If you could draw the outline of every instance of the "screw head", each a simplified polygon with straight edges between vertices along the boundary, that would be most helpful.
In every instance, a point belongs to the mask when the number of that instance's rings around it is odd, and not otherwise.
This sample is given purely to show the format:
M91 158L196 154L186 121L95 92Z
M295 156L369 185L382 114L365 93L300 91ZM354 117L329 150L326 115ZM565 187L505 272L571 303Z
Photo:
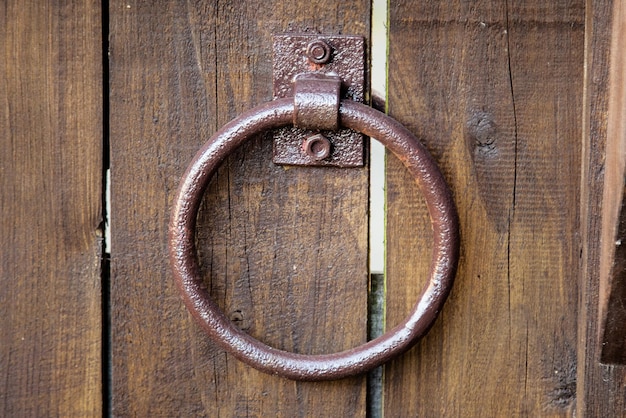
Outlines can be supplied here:
M317 39L313 41L308 44L306 53L310 61L317 64L325 64L329 62L332 56L332 49L325 41Z
M303 152L312 159L316 161L320 161L325 159L329 157L331 152L331 143L326 137L321 134L315 134L310 136L303 141L302 148Z

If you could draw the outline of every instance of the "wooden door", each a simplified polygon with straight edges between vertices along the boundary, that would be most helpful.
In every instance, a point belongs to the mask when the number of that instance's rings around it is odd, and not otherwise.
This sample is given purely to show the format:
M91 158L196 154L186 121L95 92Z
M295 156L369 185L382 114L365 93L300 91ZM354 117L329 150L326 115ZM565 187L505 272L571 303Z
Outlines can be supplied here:
M240 2L112 2L110 19L112 235L111 295L112 411L114 415L247 416L304 415L313 410L322 415L359 416L365 412L365 377L360 377L324 384L299 383L268 376L241 364L213 345L191 319L175 289L167 259L167 224L179 180L194 154L213 132L240 113L272 98L272 33L312 30L311 15L318 30L367 36L369 29L369 2L285 1ZM242 328L271 345L292 351L318 353L350 348L367 340L367 169L291 169L271 163L271 140L262 134L230 157L215 177L201 211L198 228L200 256L212 297Z
M383 107L419 137L436 159L453 192L461 220L462 253L454 289L432 330L415 348L375 373L332 382L296 382L257 372L224 353L203 334L184 307L174 285L167 260L167 224L179 178L198 148L225 122L272 97L271 34L289 32L356 34L371 42L371 1L122 1L103 2L6 2L0 13L0 130L5 151L0 154L0 236L3 256L0 266L0 416L428 416L626 416L626 368L600 363L603 344L619 348L625 331L617 319L621 284L612 275L612 245L624 178L623 140L623 54L619 46L624 37L626 10L621 2L569 0L541 1L400 1L388 3L387 92ZM198 217L199 258L211 295L241 329L275 347L303 353L326 353L357 346L368 339L368 223L369 169L289 168L272 165L269 135L261 134L228 158L212 181ZM389 154L386 172L386 263L383 299L386 325L398 324L414 303L427 276L429 223L421 197L401 164Z
M385 412L393 416L624 416L626 375L622 367L598 365L598 285L597 222L602 190L601 158L606 127L607 65L611 22L623 25L623 6L580 1L514 2L487 2L406 3L390 4L389 112L423 138L451 182L461 217L462 257L455 287L438 323L414 351L388 366L385 373ZM410 183L397 161L388 159L388 220L387 321L396 322L415 298L417 288L411 286L413 273L426 271L425 259L412 256L414 249L428 247L427 236L410 232L427 224L419 197L406 192Z

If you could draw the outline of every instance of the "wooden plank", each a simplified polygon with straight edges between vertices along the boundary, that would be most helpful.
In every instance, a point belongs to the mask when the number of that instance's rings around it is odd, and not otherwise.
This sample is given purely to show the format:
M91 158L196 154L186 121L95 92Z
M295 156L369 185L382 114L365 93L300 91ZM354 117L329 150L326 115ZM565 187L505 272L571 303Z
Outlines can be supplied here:
M598 343L601 348L601 363L626 365L626 244L626 222L626 208L624 174L622 165L622 183L605 183L605 193L604 200L607 201L607 190L622 198L616 203L621 207L618 213L611 217L613 225L605 229L602 234L603 238L602 242L608 242L610 247L604 250L609 252L604 254L601 272L600 301L601 338Z
M388 416L567 416L572 414L576 387L576 318L579 247L576 243L579 197L584 7L583 1L459 2L399 2L390 4L389 112L419 136L434 155L453 189L461 220L462 249L461 264L453 292L434 328L415 349L385 369L384 409ZM429 246L428 220L420 199L399 163L391 157L388 164L387 198L388 216L387 316L389 325L397 323L416 299L426 277Z
M272 99L272 32L299 31L368 35L369 27L369 4L366 0L348 4L328 0L300 1L275 0L270 2L161 1L145 3L112 0L110 7L112 218L112 413L117 416L293 416L311 415L363 416L365 408L365 381L363 377L328 383L298 383L259 373L225 354L202 333L183 306L172 279L166 256L167 223L177 184L192 156L217 128L247 109ZM360 344L366 339L367 269L367 169L282 168L271 164L271 144L263 134L246 145L226 161L210 185L198 222L198 249L211 294L226 313L252 335L276 347L306 353L331 352Z
M94 1L46 2L6 1L0 9L0 124L2 147L0 158L0 239L2 245L0 268L0 416L60 416L75 417L102 416L100 249L101 245L102 111L102 56L100 3Z
M600 364L601 348L598 342L601 335L600 325L600 281L602 265L602 234L603 206L612 204L603 200L603 187L607 180L607 169L606 160L614 157L608 155L607 140L609 126L610 68L612 60L611 39L617 33L613 31L613 25L623 25L623 21L615 21L620 12L621 2L605 1L586 1L586 24L585 101L583 105L583 145L581 187L581 235L582 239L579 320L579 333L577 387L577 416L622 416L626 414L626 370L620 366ZM614 175L615 165L609 164L609 177Z
M601 244L599 314L602 337L600 342L602 349L601 359L603 363L616 364L626 364L626 246L622 246L622 239L626 239L626 203L624 197L626 154L626 55L623 50L626 40L626 6L619 2L614 2L613 21L611 33L611 55L609 65L609 84L608 95L605 176L603 195Z

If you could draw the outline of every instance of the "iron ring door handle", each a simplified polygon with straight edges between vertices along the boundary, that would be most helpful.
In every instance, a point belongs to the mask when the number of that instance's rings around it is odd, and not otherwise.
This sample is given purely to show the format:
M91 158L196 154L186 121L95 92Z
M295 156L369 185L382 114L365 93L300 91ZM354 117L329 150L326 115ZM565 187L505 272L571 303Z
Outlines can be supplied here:
M333 354L307 355L278 350L263 343L237 328L210 297L201 277L194 241L197 214L203 194L212 176L225 158L249 137L264 130L290 125L293 121L294 101L288 97L263 104L245 113L225 126L211 137L195 157L181 180L169 226L169 256L175 279L185 304L197 321L217 344L240 360L259 370L296 380L333 380L359 374L378 366L411 348L431 327L451 289L455 275L459 253L459 234L458 217L451 193L434 160L414 136L398 122L384 114L363 104L348 100L341 101L339 112L340 124L377 139L396 155L404 164L415 179L428 207L433 233L433 248L430 269L430 280L409 315L398 325L381 336L355 348Z

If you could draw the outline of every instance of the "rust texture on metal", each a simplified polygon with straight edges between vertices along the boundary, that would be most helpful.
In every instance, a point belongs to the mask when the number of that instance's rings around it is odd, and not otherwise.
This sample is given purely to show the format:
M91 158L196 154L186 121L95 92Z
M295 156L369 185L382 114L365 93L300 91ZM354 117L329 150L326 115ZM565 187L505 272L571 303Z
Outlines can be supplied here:
M332 149L332 145L328 139L321 134L314 134L306 139L302 144L302 148L303 152L313 159L316 160L322 160L326 158L330 155Z
M339 127L339 107L341 79L337 75L314 73L306 73L296 76L294 92L294 126L303 129L336 131Z
M360 102L364 101L364 71L365 59L364 38L357 36L328 36L305 34L274 35L274 62L273 66L274 82L274 99L292 97L297 93L296 80L298 76L313 74L340 77L340 98ZM334 129L329 125L321 124L314 129L308 128L306 118L301 121L305 126L291 126L273 130L274 154L273 159L274 163L284 165L304 165L350 167L361 167L364 163L364 139L362 134L348 128ZM306 138L321 131L331 144L331 153L326 159L315 159L302 151L302 145ZM317 118L332 121L337 118Z
M324 40L318 40L313 41L308 44L306 53L308 58L312 63L319 64L327 64L332 57L333 50L331 46L327 44Z
M435 162L418 140L398 122L384 114L365 105L348 100L340 102L340 124L369 136L375 137L400 159L414 178L426 201L432 224L433 244L429 281L409 315L398 325L383 335L358 347L337 353L316 355L306 355L284 351L268 346L237 327L210 297L200 274L195 245L196 216L204 193L213 174L228 155L250 137L263 131L289 125L294 117L294 104L290 97L263 104L243 114L214 134L196 155L181 180L169 226L169 255L176 282L187 308L214 341L238 359L262 371L297 380L326 380L337 379L365 372L408 350L428 331L441 309L452 287L459 255L459 234L458 217L451 193Z

